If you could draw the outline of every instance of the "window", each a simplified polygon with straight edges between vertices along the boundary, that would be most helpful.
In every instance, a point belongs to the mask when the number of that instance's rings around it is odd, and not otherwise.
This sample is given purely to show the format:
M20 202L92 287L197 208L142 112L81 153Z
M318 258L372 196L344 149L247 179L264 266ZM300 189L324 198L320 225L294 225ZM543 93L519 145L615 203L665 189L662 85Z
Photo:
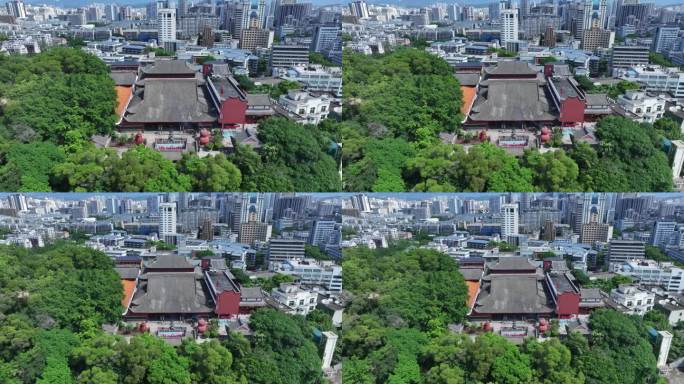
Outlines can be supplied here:
M314 298L310 298L309 304L310 303L314 303Z
M642 109L640 108L636 108L636 109L635 113L639 114L642 113Z
M304 108L300 108L298 114L303 115L305 114L305 110Z
M302 298L299 303L299 305L304 305L304 301Z
M322 106L321 108L321 112L325 112L327 108L326 106Z
M312 114L315 113L315 107L311 107L310 110L309 114L310 113Z
M658 105L656 109L657 111L661 111L662 107L662 105Z
M288 306L293 307L295 304L295 302L293 301L289 301L288 304Z

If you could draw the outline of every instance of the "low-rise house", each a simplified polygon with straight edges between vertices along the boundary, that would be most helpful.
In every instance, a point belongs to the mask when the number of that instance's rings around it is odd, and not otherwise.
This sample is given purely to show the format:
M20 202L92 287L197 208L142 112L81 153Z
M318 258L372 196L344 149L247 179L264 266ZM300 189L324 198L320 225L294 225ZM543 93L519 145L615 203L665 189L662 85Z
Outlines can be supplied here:
M623 95L619 95L616 101L619 106L618 112L638 122L652 123L661 118L665 112L665 108L666 98L660 95L650 95L645 92L637 91L628 91Z
M289 111L298 115L305 119L303 122L310 124L317 124L328 117L330 109L330 99L327 95L315 96L306 91L296 90L291 90L285 95L280 95L279 104Z
M655 304L655 294L646 290L640 288L634 285L624 284L610 291L610 304L616 309L627 314L634 314L642 316L649 311L652 310Z
M278 287L273 289L270 296L279 303L289 308L288 313L303 315L305 316L316 308L318 293L305 289L298 285L294 284L283 283Z

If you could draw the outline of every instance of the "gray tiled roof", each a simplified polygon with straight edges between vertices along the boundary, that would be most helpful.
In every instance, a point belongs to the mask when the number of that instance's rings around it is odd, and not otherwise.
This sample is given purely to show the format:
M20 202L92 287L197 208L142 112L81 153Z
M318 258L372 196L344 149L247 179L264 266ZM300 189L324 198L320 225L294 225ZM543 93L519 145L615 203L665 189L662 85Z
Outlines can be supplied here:
M175 75L182 74L191 74L196 72L194 69L190 68L186 61L182 60L156 60L153 65L149 65L142 68L142 71L146 74L152 74L156 75L167 74Z
M205 84L196 78L160 79L149 78L139 81L124 117L127 122L169 122L188 123L213 121L218 117L213 104L209 99Z
M172 255L167 255L165 256L158 256L154 262L149 265L150 268L163 269L184 269L193 268L193 266L184 256Z
M162 273L148 273L146 281L141 282L133 298L129 310L135 313L167 314L188 313L211 313L202 285L202 280L197 279L194 272L164 272Z
M500 76L505 75L533 75L537 73L537 71L530 67L527 62L517 61L500 61L495 67L491 67L485 68L485 73L492 75L496 75Z
M540 279L535 275L499 275L490 277L489 281L484 281L478 297L476 301L474 309L477 313L488 314L524 314L547 313L553 312L553 308L549 305L549 301Z
M480 84L481 88L472 108L470 118L475 121L548 121L555 120L555 116L551 112L549 102L543 88L536 79L491 79Z
M466 72L462 73L455 73L454 75L459 82L461 86L476 86L479 82L480 78L480 74L478 73Z
M137 76L136 72L132 71L110 71L110 76L114 81L116 86L129 86L133 85Z

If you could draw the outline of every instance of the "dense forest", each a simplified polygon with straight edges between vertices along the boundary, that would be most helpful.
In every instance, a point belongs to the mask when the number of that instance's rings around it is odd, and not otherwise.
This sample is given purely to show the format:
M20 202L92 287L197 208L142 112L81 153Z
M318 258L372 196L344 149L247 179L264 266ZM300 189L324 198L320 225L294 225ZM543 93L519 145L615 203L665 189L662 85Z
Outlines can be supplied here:
M105 333L101 329L102 323L115 324L120 321L122 286L110 258L102 253L74 244L61 242L36 250L2 246L0 250L0 382L6 384L195 384L231 384L235 383L280 384L320 383L322 379L318 346L312 341L313 327L329 331L330 320L316 310L308 317L287 315L272 309L262 309L252 315L250 325L255 337L248 339L237 333L230 333L226 340L197 343L187 340L177 348L156 337L144 333L125 337Z
M648 338L647 326L661 327L665 317L657 313L643 318L626 316L609 309L597 310L591 316L589 324L594 336L589 338L573 332L562 341L552 335L545 343L527 339L522 345L514 345L503 337L489 333L471 335L454 333L448 330L448 324L463 324L466 310L466 287L458 268L451 257L433 250L416 249L408 243L400 243L385 249L371 250L362 247L346 249L343 260L345 286L353 295L341 334L344 383L381 384L480 384L489 383L512 384L628 384L665 383L658 376L653 348Z
M189 154L176 163L166 159L160 153L143 146L134 147L120 156L114 149L96 148L91 141L92 135L99 134L116 136L116 93L106 65L96 57L74 48L53 48L34 56L0 56L0 190L11 191L258 191L336 191L342 189L331 143L340 141L337 123L328 120L317 127L300 125L282 118L270 118L260 125L258 136L263 148L258 152L249 147L238 146L232 153L201 158Z
M662 148L664 139L680 139L682 135L677 124L670 119L662 119L653 124L639 124L625 118L612 116L598 122L596 134L601 143L596 147L577 142L568 148L542 154L536 150L528 150L519 159L490 143L469 142L473 145L466 152L461 145L444 144L439 138L439 132L454 132L465 138L473 134L460 129L462 95L453 71L445 61L426 52L411 48L399 48L390 53L370 56L348 52L344 56L344 119L341 130L343 139L344 189L350 191L421 191L425 192L480 191L666 191L673 189L667 157ZM619 91L623 92L630 87L622 86Z

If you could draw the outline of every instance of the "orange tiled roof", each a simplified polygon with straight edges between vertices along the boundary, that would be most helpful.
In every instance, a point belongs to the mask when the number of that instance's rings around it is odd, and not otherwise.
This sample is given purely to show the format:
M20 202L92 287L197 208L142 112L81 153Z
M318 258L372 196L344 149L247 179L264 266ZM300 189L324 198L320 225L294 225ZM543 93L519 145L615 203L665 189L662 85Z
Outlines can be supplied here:
M122 304L124 308L126 308L132 297L136 286L136 281L134 280L121 280L121 283L123 287L124 292L124 296L121 301Z
M466 116L468 115L473 104L476 94L476 88L469 86L461 86L460 88L462 92L463 96L463 102L461 108L461 112Z
M123 115L125 108L132 93L132 87L126 86L115 86L117 97L117 106L116 111L119 116Z
M468 308L472 308L476 299L477 294L480 286L480 282L478 281L466 281L466 283L468 290L468 298L467 300L468 304Z

